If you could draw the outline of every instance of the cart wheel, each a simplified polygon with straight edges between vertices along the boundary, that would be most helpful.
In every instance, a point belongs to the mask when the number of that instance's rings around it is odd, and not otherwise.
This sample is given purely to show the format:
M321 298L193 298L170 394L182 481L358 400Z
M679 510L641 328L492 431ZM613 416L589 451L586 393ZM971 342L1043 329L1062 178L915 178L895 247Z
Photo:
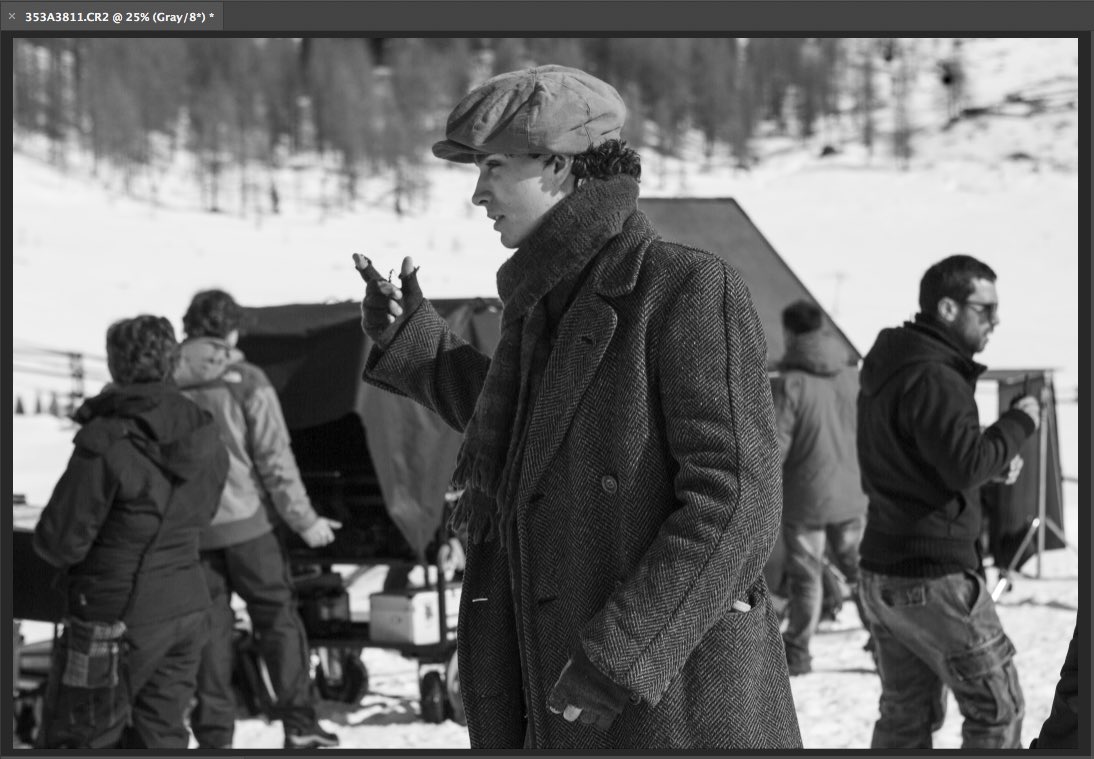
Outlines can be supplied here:
M25 696L17 697L14 715L14 733L17 739L16 748L21 741L28 748L34 746L41 723L45 687L43 686Z
M449 659L446 669L445 683L447 696L445 713L446 717L461 725L466 726L467 722L462 696L458 665L458 654L454 651Z
M360 702L368 690L369 682L367 669L360 658L360 652L352 649L347 649L340 652L332 651L325 659L329 672L325 671L323 659L316 667L315 684L320 697L326 700L355 704Z
M423 720L430 723L442 723L445 718L445 705L446 697L444 684L439 673L435 671L430 671L423 676L420 683L421 699L421 712Z

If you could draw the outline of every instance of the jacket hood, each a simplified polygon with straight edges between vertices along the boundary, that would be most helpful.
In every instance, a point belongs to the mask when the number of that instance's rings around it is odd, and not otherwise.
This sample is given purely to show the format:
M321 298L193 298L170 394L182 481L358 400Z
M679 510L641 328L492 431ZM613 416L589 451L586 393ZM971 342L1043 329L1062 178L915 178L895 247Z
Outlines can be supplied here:
M200 337L185 340L180 347L180 359L175 374L175 379L180 388L184 389L220 378L230 366L243 360L244 356L242 352L222 339L210 337Z
M190 479L203 468L211 466L221 444L219 433L211 416L180 394L175 387L160 382L129 385L108 385L101 394L85 402L77 411L74 418L82 427L73 440L76 447L101 455L118 439L127 438L165 472L177 479Z
M822 330L812 332L795 336L788 342L785 354L779 363L778 368L783 371L798 370L821 376L834 376L851 364L851 358L846 349L832 333Z
M914 322L905 322L900 328L886 328L880 332L874 345L864 359L860 376L860 391L866 395L876 394L892 377L910 364L938 363L951 367L969 380L973 380L987 369L963 352L946 334L942 327L929 318L917 315Z

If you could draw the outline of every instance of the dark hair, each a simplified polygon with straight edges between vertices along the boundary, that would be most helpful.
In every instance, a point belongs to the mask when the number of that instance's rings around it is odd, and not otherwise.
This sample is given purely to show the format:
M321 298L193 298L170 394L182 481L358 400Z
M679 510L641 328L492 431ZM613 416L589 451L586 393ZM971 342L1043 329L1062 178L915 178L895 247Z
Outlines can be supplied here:
M622 174L629 175L639 181L641 176L641 158L635 150L626 147L626 142L616 139L610 139L573 157L572 173L579 182L585 179L603 179Z
M948 297L959 303L964 302L974 291L973 279L982 279L992 282L996 281L996 274L989 266L971 256L958 254L948 257L931 266L925 273L920 283L919 298L919 307L922 314L933 314L941 298Z
M803 300L799 300L786 307L782 312L782 324L784 328L793 334L798 335L809 333L820 329L823 323L823 312L816 304Z
M164 316L140 315L133 318L119 320L108 328L106 336L107 363L112 378L118 385L161 382L173 375L178 356L178 344L172 324Z
M183 327L187 337L210 337L225 338L232 331L240 328L243 321L243 311L230 294L222 290L214 289L199 292L195 294L187 311L183 317Z

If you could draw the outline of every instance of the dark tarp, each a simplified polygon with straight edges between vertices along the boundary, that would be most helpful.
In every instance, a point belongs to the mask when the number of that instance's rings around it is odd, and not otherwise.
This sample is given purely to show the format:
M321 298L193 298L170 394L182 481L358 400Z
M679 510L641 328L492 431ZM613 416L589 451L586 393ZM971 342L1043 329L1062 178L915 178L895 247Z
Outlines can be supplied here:
M414 402L363 383L361 377L371 344L361 331L359 304L351 303L282 306L246 309L245 334L239 343L248 360L264 368L277 392L293 439L293 450L317 507L324 515L354 519L354 508L339 512L325 501L321 475L345 481L376 478L385 508L418 560L424 560L426 549L442 522L446 493L461 437L436 416ZM489 355L497 343L499 323L496 300L434 300L432 304L458 334ZM373 533L343 529L332 550L340 555L359 555L364 548L360 543Z
M821 306L760 232L736 201L730 198L649 198L639 200L639 207L649 218L663 239L703 249L720 256L739 272L747 285L764 329L770 367L781 358L785 350L780 313L790 303L803 299ZM856 363L862 358L850 341L830 317L833 333L846 347L851 360Z
M1034 519L1039 516L1042 493L1044 498L1045 516L1063 532L1062 474L1054 392L1050 375L1045 369L1001 369L986 372L981 378L982 382L996 382L998 387L998 410L1000 414L1008 410L1014 400L1027 393L1046 400L1043 416L1044 424L1018 451L1024 463L1019 477L1012 485L990 484L981 489L985 509L988 550L998 568L1006 568L1017 556L1016 569L1038 552L1037 533L1017 555ZM1054 531L1046 526L1044 550L1062 548L1065 544ZM1042 445L1045 455L1042 465Z

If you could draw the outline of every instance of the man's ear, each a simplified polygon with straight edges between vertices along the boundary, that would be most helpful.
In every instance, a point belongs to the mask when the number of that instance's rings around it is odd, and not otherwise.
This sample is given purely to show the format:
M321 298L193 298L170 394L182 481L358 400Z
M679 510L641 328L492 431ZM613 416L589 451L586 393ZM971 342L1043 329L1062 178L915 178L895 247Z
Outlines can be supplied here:
M947 323L951 323L955 321L960 310L960 305L953 299L949 297L943 297L938 302L936 309L937 316L943 321Z
M573 156L557 155L557 154L549 157L546 162L546 167L548 170L548 175L555 186L560 188L572 176Z

